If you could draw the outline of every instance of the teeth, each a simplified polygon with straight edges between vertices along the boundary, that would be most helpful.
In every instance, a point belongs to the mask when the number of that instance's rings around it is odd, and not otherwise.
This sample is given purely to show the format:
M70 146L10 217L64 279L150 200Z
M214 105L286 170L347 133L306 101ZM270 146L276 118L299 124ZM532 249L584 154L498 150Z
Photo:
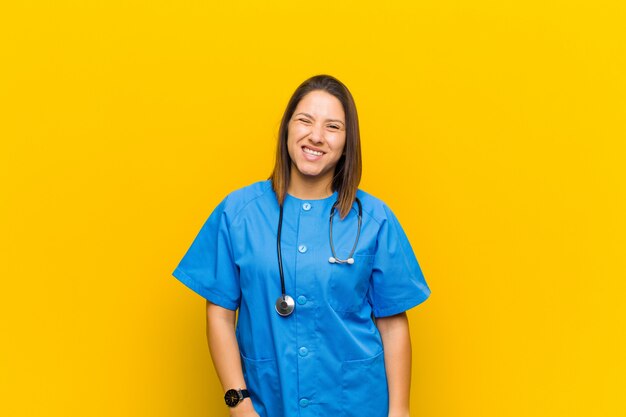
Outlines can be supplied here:
M304 152L305 152L309 154L319 156L323 155L323 153L318 151L315 151L306 147L303 148Z

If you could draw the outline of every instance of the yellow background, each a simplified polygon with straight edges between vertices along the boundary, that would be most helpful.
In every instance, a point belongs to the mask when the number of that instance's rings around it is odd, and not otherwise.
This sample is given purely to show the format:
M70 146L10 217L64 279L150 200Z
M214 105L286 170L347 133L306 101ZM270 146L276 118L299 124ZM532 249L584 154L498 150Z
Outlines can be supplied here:
M0 236L2 284L0 299L0 416L227 416L205 342L204 301L170 275L211 210L229 191L267 177L272 167L276 130L288 97L302 80L317 73L330 73L345 82L354 94L361 118L364 164L362 188L386 201L402 221L433 293L429 301L410 312L414 360L412 395L412 416L447 417L533 416L626 416L626 284L626 7L624 1L439 1L404 2L322 1L307 2L113 1L67 1L9 1L0 6Z

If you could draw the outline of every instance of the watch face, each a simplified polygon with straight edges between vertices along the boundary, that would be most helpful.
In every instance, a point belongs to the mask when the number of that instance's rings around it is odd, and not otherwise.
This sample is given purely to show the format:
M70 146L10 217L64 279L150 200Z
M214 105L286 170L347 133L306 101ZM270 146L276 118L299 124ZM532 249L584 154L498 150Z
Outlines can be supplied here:
M233 407L237 405L238 404L240 400L239 393L234 389L229 389L225 394L224 398L226 403L229 407Z

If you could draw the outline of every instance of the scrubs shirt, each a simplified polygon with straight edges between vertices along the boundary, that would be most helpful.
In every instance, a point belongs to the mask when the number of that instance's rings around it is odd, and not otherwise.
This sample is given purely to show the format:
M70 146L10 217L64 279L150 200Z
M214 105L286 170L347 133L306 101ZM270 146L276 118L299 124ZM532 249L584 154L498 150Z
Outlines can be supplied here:
M363 206L362 229L352 264L330 263L329 216L338 192L325 199L303 200L287 195L285 199L281 242L286 292L295 299L295 310L290 316L280 317L275 310L275 303L281 292L276 243L279 208L270 180L256 183L230 193L215 209L172 274L194 291L214 304L233 310L239 309L236 332L245 380L254 406L260 417L331 416L388 417L388 392L381 336L372 318L398 314L419 304L429 297L430 291L409 242L396 217L382 201L360 190L356 193ZM358 228L358 206L354 203L353 208L342 221L337 211L333 220L333 241L337 257L346 259L354 244Z

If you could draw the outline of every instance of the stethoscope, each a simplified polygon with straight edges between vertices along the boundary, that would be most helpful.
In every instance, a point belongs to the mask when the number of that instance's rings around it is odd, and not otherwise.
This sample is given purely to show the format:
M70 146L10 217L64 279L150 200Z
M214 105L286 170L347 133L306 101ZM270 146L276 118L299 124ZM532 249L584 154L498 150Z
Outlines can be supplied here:
M275 308L278 314L283 317L288 316L294 311L295 305L294 299L290 296L286 294L282 259L281 242L281 236L283 216L283 206L280 205L278 228L277 235L277 253L281 284L281 295L277 300L275 304ZM360 200L355 197L356 202L358 206L358 228L356 238L350 253L347 259L341 259L337 257L334 246L332 233L333 229L333 220L338 202L337 200L333 205L330 212L329 227L330 230L329 235L330 245L332 256L327 260L332 264L354 264L354 254L359 240L362 222L362 206Z

